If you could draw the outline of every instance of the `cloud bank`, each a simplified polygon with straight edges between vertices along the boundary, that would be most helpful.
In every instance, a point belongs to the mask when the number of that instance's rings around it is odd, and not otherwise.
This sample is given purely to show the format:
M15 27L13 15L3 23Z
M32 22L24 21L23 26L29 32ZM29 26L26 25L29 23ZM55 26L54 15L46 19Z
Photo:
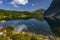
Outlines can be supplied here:
M28 0L14 0L9 3L11 4L15 7L19 7L16 5L26 5L28 2Z

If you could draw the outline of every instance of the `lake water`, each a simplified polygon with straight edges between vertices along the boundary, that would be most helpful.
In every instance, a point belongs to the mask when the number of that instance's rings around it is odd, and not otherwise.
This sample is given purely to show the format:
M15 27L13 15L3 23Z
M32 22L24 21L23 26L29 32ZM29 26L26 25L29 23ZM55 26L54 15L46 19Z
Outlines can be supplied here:
M48 23L52 31L55 36L59 36L60 38L60 18L53 17L51 18L46 18L45 16L45 19Z
M24 31L36 33L47 34L52 34L50 28L48 24L45 20L40 20L34 19L31 19L27 20L17 20L7 21L3 23L0 23L0 27L8 26L12 26L16 29L14 30L20 31Z

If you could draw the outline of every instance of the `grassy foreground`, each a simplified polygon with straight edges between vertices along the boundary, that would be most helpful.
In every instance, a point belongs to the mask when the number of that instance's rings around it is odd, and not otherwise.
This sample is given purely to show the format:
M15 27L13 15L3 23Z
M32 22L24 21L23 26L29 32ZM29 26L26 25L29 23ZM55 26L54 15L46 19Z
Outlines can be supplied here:
M54 40L52 39L45 35L46 36L42 35L38 35L33 33L25 32L21 32L14 30L14 28L9 26L8 27L0 28L0 40Z

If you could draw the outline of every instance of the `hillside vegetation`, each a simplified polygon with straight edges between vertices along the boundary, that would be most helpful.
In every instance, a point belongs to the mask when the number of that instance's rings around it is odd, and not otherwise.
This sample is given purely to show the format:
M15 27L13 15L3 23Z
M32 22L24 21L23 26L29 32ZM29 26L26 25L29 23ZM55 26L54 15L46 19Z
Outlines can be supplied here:
M49 36L43 35L39 35L34 33L26 32L21 32L14 30L15 29L11 26L7 26L9 27L0 28L0 40L53 40L53 36L51 39Z
M38 17L43 18L43 16L42 16L44 11L46 11L41 9L39 10L40 12L39 14L38 11L29 12L27 11L21 11L23 12L19 11L15 11L5 10L0 10L0 20L14 20L21 19L25 19L36 18L40 18Z

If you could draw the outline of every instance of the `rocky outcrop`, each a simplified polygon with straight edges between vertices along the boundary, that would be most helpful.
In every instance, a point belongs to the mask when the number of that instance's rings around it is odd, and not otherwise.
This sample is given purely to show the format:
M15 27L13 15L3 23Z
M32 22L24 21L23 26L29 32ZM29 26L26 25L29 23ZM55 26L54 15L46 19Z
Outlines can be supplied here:
M47 9L44 15L45 17L45 19L48 23L49 24L52 31L56 36L60 36L60 0L53 0L49 8L48 7L48 11Z

